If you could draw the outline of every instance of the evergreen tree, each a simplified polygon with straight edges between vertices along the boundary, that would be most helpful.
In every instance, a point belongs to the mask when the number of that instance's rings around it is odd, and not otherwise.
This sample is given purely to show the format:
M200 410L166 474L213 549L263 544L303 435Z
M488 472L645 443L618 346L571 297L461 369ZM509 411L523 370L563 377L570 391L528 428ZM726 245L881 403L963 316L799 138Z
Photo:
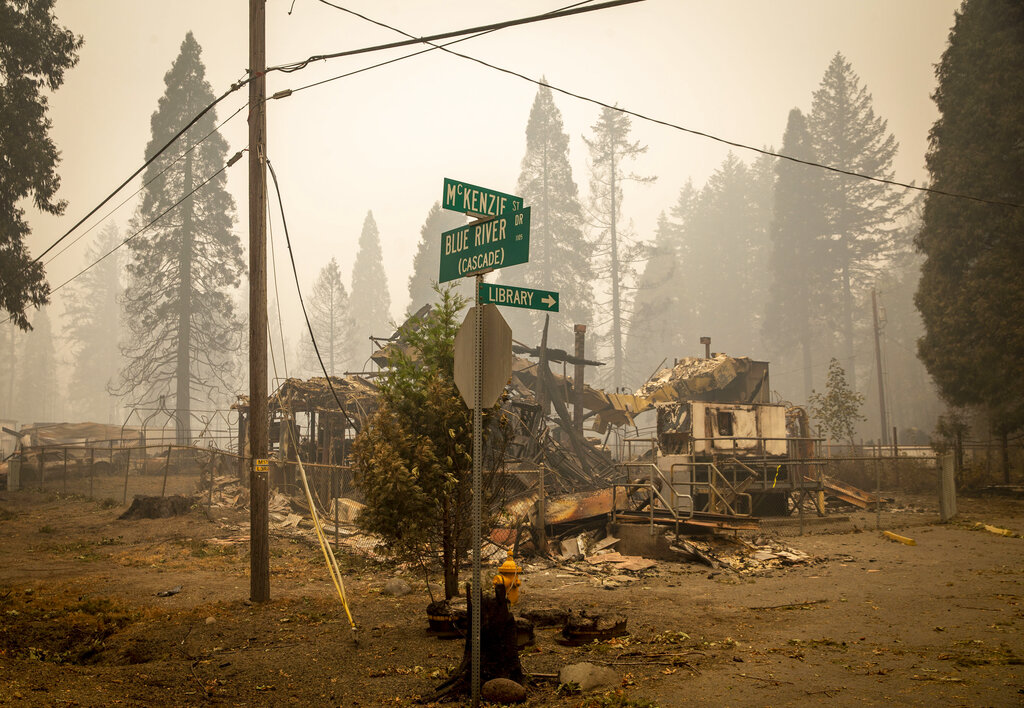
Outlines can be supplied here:
M120 329L118 300L121 292L120 274L122 267L121 251L113 251L122 243L116 224L107 223L86 253L87 262L98 262L96 266L82 275L74 284L65 312L68 347L73 357L73 367L69 383L68 395L73 415L76 419L111 423L115 421L116 398L109 393L109 388L116 380L120 364ZM103 261L98 259L112 251Z
M53 13L54 0L0 0L0 159L0 274L0 309L8 312L16 325L26 330L30 325L25 311L29 306L40 307L49 301L49 286L45 281L43 264L30 256L24 242L30 231L20 204L29 197L36 209L52 214L63 214L66 202L55 198L61 182L56 170L60 155L49 134L51 123L46 114L48 102L44 91L56 91L63 83L65 71L77 64L82 38L59 26Z
M823 204L828 236L831 240L831 264L839 308L836 318L844 352L843 356L851 381L857 381L854 354L857 301L874 280L877 268L888 247L902 204L902 193L890 189L884 184L832 172L822 172ZM838 51L829 64L818 89L814 93L808 123L814 151L822 162L852 171L884 178L893 178L892 162L899 146L883 119L875 115L871 97L848 61Z
M19 346L22 335L19 327L14 321L0 317L0 417L7 418L16 418L16 388Z
M757 351L761 312L755 303L763 302L765 283L768 220L762 202L770 192L759 185L765 170L754 171L730 152L702 189L692 215L685 229L684 244L693 332L690 337L711 336L716 350L744 356Z
M464 215L453 211L442 209L438 201L431 208L420 231L421 236L413 262L413 272L408 281L408 290L410 299L407 314L413 314L426 304L433 303L436 296L434 285L438 282L441 247L441 233L463 226L466 220ZM459 279L456 292L461 296L468 299L472 297L473 279Z
M629 284L632 256L628 232L620 226L624 182L631 181L650 183L655 177L642 177L626 172L623 165L646 152L647 147L629 139L631 121L626 113L607 107L602 109L597 122L592 127L592 138L583 138L590 152L590 189L597 248L596 257L603 264L597 277L606 279L609 283L610 297L611 384L616 390L623 385L625 373L624 350L624 335L628 320L626 290Z
M454 341L464 303L450 287L440 291L437 304L424 319L414 321L403 333L414 355L400 349L378 380L380 395L376 412L356 438L353 448L357 484L365 497L366 504L357 521L365 530L383 537L382 550L391 556L420 563L431 557L439 557L443 569L446 599L458 594L458 570L472 543L469 509L472 498L472 415L461 399L453 378ZM501 506L496 503L503 457L502 443L494 453L486 455L482 463L485 471L485 495L481 501L487 518ZM503 436L500 407L484 413L485 442Z
M221 134L213 132L217 117L211 110L182 137L182 154L161 156L147 168L144 179L147 185L132 225L133 231L145 225L197 188L195 194L165 214L143 235L130 242L129 282L124 297L124 320L128 337L122 351L128 362L122 371L118 393L132 396L133 402L153 404L163 394L173 399L178 421L178 441L189 441L192 400L218 401L236 390L234 356L241 346L241 328L232 295L245 269L240 241L233 231L236 209L221 168L226 164L227 145ZM200 56L201 49L190 31L181 45L181 52L164 78L166 89L151 120L152 137L145 154L150 156L214 99Z
M366 347L369 336L383 336L390 333L391 328L390 299L383 261L379 232L371 211L368 211L362 228L351 281L351 303L354 322L353 334L352 338L356 360L362 365L360 359L368 355L370 350Z
M1006 447L1007 436L1024 425L1024 380L1021 376L1021 363L1024 359L1024 277L1024 210L929 194L926 198L922 229L915 243L926 258L916 298L926 331L919 341L919 353L943 395L951 404L978 406L985 410ZM1016 0L967 0L957 12L949 43L936 70L939 85L933 94L940 116L931 130L927 164L934 188L1024 204L1024 101L1024 7ZM1010 474L1004 453L1004 474Z
M32 319L32 331L22 338L19 355L20 362L16 385L16 417L24 423L37 422L56 422L57 377L55 351L51 324L47 308L40 308Z
M636 388L644 382L666 358L670 358L681 350L681 332L672 322L684 306L684 282L678 250L678 230L663 212L659 218L655 239L646 249L647 261L638 281L625 351L625 364L629 382Z
M685 227L692 215L699 194L689 180L681 191L677 202L672 208L670 217L661 213L654 241L647 248L647 261L638 282L626 346L626 366L632 388L639 388L663 361L669 362L683 355L688 326L690 290L688 284L687 264L683 256L683 235Z
M775 167L774 217L771 223L770 283L763 332L774 362L784 362L785 368L796 369L798 361L802 371L802 401L806 401L813 388L814 352L822 349L820 338L824 308L830 297L828 290L830 277L821 176L820 170L779 159ZM798 108L790 111L782 149L783 154L809 161L816 160L805 116Z
M352 334L354 321L347 292L341 280L340 270L335 259L331 259L322 269L306 299L310 322L324 366L331 376L338 376L354 364L355 353L353 349L354 342ZM300 368L314 376L323 376L322 369L307 329L304 329L300 340Z
M548 338L549 346L573 350L573 324L591 324L593 293L591 284L592 274L583 228L582 210L569 159L569 138L564 130L562 116L553 99L551 89L542 85L535 96L526 128L526 148L517 185L517 193L531 209L530 267L501 273L501 277L516 285L560 292L560 313L551 320ZM525 310L511 310L505 313L517 337L532 345L539 344L544 318L544 312Z
M834 357L830 360L825 393L812 392L809 398L811 416L820 422L831 439L835 441L849 441L852 448L856 423L865 419L860 412L864 399L863 395L859 393L847 382L845 372L839 361Z

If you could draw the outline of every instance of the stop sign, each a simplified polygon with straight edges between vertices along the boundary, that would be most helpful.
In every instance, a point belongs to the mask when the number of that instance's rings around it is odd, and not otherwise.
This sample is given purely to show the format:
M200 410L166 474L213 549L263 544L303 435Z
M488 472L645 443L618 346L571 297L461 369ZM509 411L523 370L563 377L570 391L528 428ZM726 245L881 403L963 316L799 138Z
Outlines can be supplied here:
M457 388L470 409L474 408L474 342L476 335L476 311L478 307L483 307L484 335L483 342L482 369L481 408L490 408L496 403L510 377L512 369L512 332L496 306L488 304L472 307L456 335L454 345L454 377Z

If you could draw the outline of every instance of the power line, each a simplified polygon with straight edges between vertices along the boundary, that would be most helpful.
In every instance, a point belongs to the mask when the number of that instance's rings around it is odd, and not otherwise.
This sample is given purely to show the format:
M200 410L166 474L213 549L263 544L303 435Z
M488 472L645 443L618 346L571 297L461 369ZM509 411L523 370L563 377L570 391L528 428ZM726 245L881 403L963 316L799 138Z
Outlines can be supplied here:
M329 387L341 413L345 417L347 424L355 429L355 425L347 413L337 393L330 375L327 371L318 346L303 298L298 274L283 205L283 201L276 173L268 157L265 161L273 180L278 200L282 223L298 296L301 307L314 350Z
M411 39L332 53L312 56L300 61L268 67L267 72L276 71L291 73L306 68L311 62L320 61L397 48L423 43L431 44L436 41L469 34L484 33L510 27L600 10L645 1L643 0L609 0L609 1L581 8L582 2L567 9L465 29L450 31L427 36L416 37L403 32L399 32ZM336 9L345 9L335 5Z
M202 182L172 205L159 214L144 226L124 240L112 249L52 290L51 293L55 293L97 265L122 247L147 230L161 218L185 201L237 161L242 156L242 151L239 151L224 165L209 176Z
M381 45L375 45L352 50L312 56L299 62L268 67L265 73L275 72L292 73L303 69L313 62L352 56L458 36L484 33L510 27L623 5L640 2L644 0L611 0L604 3L583 8L575 7L562 11L512 20L471 28L450 31L434 35ZM109 194L33 260L37 262L63 241L108 202L151 164L205 115L228 96L246 86L256 77L249 75L238 80L203 109ZM283 98L290 95L292 91L282 91L269 98Z
M109 201L162 154L207 113L232 93L249 84L254 77L250 76L236 82L226 91L205 107L151 157L106 197L40 254L33 262L38 261L64 240ZM466 34L473 35L462 39L468 39L511 26L547 19L554 19L571 14L576 14L580 10L568 11L577 6L569 6L566 10L464 30L457 30L422 39L429 40L440 37L448 37ZM393 43L388 45L381 45L316 57L311 57L300 65L292 68L280 67L269 67L266 72L278 70L288 73L302 69L312 61L318 59L328 59L379 50L397 46ZM155 219L110 251L50 292L55 293L102 261L123 245L155 223ZM330 79L301 87L297 91L351 75L418 55L437 48L433 46L428 49L367 67ZM204 141L246 107L246 103L178 158L179 159ZM617 0L586 8L589 11L624 4L639 2L644 0ZM107 214L106 218L162 174L170 165ZM285 98L295 91L287 90L273 94L270 99ZM421 39L414 39L397 45L420 43ZM91 227L68 246L73 244L95 227ZM47 264L67 249L65 248L46 262ZM582 5L593 0L586 0L576 5ZM234 162L230 161L225 168Z
M179 161L198 147L242 111L248 104L243 104L205 136L192 145L172 161L151 179L143 184L136 190L94 224L84 231L63 248L42 264L47 265L66 251L122 207L145 188L157 180Z
M32 262L37 262L66 238L109 201L161 155L189 129L218 104L228 96L250 82L252 78L246 78L235 83L227 90L204 108L138 168L106 197L38 256Z
M549 88L562 94L643 120L741 149L807 166L900 188L973 201L993 205L1024 209L1024 204L993 199L917 185L858 172L835 166L799 158L746 144L656 118L614 105L555 86L546 81L537 80L520 73L450 49L445 45L432 44L431 38L424 37L418 40L448 53L497 71L511 75L536 85ZM317 1L408 37L413 36L402 30L325 0ZM594 7L574 10L574 12L599 8Z

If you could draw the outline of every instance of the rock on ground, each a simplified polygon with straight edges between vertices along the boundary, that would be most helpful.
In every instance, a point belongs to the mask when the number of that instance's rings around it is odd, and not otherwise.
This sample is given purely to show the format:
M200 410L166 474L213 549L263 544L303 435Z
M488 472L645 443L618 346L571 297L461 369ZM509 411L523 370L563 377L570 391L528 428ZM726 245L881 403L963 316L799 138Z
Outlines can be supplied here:
M383 594L398 597L408 595L411 591L411 585L406 581L399 578L392 578L386 582L382 590Z
M609 667L598 666L587 662L569 665L562 668L559 674L559 681L564 684L573 683L577 684L582 691L587 691L600 687L619 686L620 680L618 673Z

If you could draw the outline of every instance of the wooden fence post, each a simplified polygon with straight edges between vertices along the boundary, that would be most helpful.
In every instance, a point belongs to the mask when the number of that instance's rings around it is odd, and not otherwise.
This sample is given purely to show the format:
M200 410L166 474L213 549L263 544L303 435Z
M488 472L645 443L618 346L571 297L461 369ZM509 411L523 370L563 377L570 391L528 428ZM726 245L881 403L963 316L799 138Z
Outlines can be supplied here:
M130 465L131 447L125 448L126 452L126 468L124 484L123 501L123 505L126 504L129 475Z
M161 493L161 497L165 496L166 489L166 485L170 462L172 451L172 446L168 444L168 449L165 464L162 489Z

